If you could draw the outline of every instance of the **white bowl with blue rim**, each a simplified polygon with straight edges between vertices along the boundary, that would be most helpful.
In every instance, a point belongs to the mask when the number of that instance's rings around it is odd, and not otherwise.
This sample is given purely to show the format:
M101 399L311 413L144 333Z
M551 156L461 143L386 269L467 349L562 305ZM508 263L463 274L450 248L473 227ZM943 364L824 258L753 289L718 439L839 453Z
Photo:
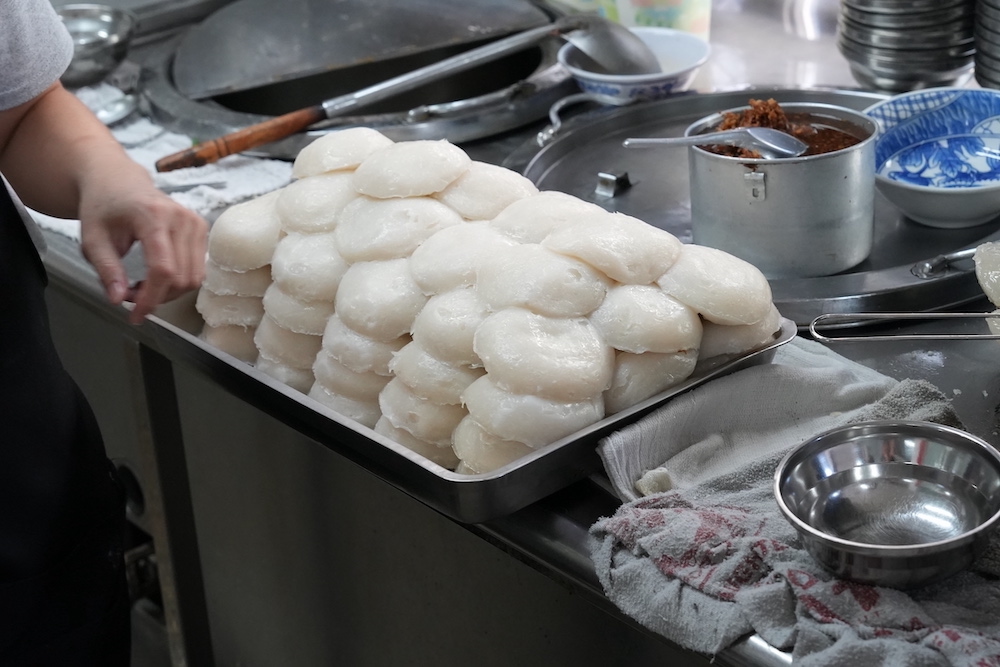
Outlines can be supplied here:
M948 88L924 89L898 95L870 106L865 112L880 125L875 147L876 189L909 218L925 225L941 228L966 228L986 223L1000 216L1000 91L988 89Z
M693 34L684 31L660 27L637 27L629 29L652 50L660 64L661 71L653 74L633 75L606 74L590 71L581 66L576 47L569 43L562 46L557 55L558 60L571 74L584 92L607 98L619 104L637 101L661 99L671 94L686 91L691 85L699 68L709 59L711 48L707 41Z

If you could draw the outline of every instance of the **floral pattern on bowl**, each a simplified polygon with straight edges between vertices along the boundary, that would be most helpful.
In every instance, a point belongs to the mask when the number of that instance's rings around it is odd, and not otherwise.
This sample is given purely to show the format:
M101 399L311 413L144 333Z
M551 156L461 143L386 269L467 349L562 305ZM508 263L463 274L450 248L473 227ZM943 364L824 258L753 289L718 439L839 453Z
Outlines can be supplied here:
M909 219L933 227L951 229L967 228L996 219L1000 213L1000 90L943 87L925 89L897 95L868 107L864 112L880 125L875 146L875 185L878 191Z
M951 136L930 139L907 146L885 160L877 170L880 175L913 185L943 188L971 188L995 185L1000 181L1000 135L986 134L960 134Z
M691 86L699 68L708 60L711 52L710 44L696 35L679 30L659 27L636 27L629 29L650 48L660 63L662 71L650 74L624 75L592 72L582 68L577 60L575 45L568 42L561 47L557 55L558 62L569 71L581 89L588 93L616 99L617 104L660 99L686 90Z
M864 111L880 124L880 133L876 147L876 167L881 173L883 164L890 158L909 146L936 138L967 134L1000 134L1000 91L984 89L937 88L917 91L896 96L871 106Z

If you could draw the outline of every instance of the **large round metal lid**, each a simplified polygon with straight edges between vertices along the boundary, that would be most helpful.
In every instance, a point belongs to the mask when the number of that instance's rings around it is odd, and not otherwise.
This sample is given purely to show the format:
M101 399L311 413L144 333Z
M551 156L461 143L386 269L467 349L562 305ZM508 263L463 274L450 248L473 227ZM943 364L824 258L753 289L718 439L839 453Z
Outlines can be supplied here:
M336 70L477 44L551 21L545 12L526 0L296 0L239 0L217 11L185 34L176 51L173 64L173 81L180 93L197 100ZM426 63L417 62L409 70Z
M779 89L759 88L715 93L679 95L664 100L619 108L608 107L573 118L541 149L533 138L514 151L503 164L522 172L542 190L560 190L598 204L609 210L624 212L677 235L683 242L692 240L688 163L686 149L638 150L622 148L623 139L633 136L681 136L687 126L710 114L746 104L749 98L774 98L781 103L826 103L862 110L885 96L859 91ZM983 297L968 250L983 242L1000 239L1000 218L976 227L961 229L937 229L909 221L882 196L875 196L875 236L872 254L862 264L838 274L811 278L787 278L770 280L775 303L782 314L803 327L822 314L838 313L920 311L940 310Z

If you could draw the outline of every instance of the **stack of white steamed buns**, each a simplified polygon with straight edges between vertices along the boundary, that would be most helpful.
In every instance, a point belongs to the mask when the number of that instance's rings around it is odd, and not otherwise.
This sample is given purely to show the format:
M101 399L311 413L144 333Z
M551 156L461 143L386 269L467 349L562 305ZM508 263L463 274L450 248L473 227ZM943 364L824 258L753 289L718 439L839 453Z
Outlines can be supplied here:
M766 278L753 265L719 250L681 243L673 234L560 192L541 192L526 178L508 169L472 160L462 149L446 141L393 141L373 129L352 128L326 134L304 147L293 164L293 181L286 187L224 210L210 231L207 275L195 304L204 321L203 340L443 467L471 474L491 471L679 383L691 375L699 358L742 353L771 341L781 325Z

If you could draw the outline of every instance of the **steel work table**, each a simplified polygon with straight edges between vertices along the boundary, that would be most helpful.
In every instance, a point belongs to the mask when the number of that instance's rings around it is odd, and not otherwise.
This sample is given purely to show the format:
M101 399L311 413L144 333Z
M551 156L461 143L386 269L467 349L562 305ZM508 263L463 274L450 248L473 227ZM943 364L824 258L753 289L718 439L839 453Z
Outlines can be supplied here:
M108 307L74 241L49 233L50 313L65 362L92 401L106 435L110 455L134 474L143 494L132 497L130 517L155 543L162 595L163 626L174 664L198 665L451 664L630 664L658 659L666 664L708 665L708 658L683 650L641 628L618 612L603 595L589 559L586 533L595 519L613 512L618 502L592 480L585 480L506 517L475 525L460 525L416 501L328 443L319 442L306 424L288 423L261 390L204 364L182 347L170 344L157 317L136 328L127 325L122 309ZM738 88L754 82L795 87L854 87L848 68L833 46L837 1L716 0L713 17L713 55L694 84L700 92ZM954 396L956 407L972 432L1000 445L995 421L1000 385L995 341L841 343L838 352L895 377L925 378ZM721 665L788 665L790 658L751 636L714 658ZM474 158L499 162L538 128L467 147ZM777 29L769 53L760 37ZM988 310L983 302L968 305L968 310ZM961 325L985 331L982 321Z

